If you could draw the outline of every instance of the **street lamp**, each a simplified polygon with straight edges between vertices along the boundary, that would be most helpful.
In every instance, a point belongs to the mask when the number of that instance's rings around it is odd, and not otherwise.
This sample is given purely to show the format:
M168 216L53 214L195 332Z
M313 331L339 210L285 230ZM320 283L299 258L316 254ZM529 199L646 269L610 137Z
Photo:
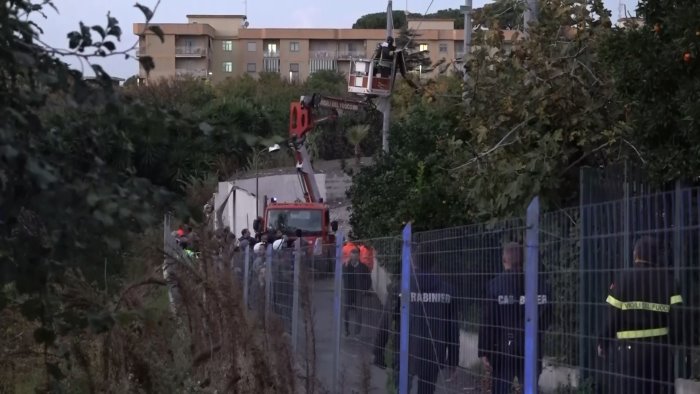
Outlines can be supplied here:
M260 155L265 152L270 153L276 152L280 150L279 144L275 144L265 148L255 153L254 158L255 158L254 163L256 178L256 220L259 216L259 163Z

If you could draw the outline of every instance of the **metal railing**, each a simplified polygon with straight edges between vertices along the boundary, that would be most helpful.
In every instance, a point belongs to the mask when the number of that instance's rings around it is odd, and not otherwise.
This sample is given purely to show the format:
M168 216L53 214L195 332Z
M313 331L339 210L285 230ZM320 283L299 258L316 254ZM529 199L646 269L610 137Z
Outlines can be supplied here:
M207 77L209 72L205 69L176 69L176 75L181 76L205 77Z
M339 59L360 58L366 58L367 56L366 51L362 50L342 50L337 52L337 56Z
M339 53L335 50L313 50L309 52L309 57L312 59L336 59L338 54Z
M175 46L175 54L183 56L208 56L208 48L204 47L181 46Z

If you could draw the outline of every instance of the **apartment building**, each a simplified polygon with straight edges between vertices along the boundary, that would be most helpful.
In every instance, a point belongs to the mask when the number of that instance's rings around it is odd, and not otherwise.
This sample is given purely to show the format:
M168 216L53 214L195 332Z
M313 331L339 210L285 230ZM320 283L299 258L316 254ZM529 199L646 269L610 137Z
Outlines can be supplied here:
M345 73L349 72L351 58L371 57L377 45L386 39L385 29L248 28L245 15L187 15L188 23L165 23L159 25L164 34L164 42L140 23L133 25L134 33L140 37L138 52L139 56L151 56L157 67L147 76L142 67L139 72L140 79L152 79L182 75L189 75L218 83L228 78L248 74L255 76L262 72L279 73L281 78L297 81L306 79L310 74L319 70L336 70ZM433 63L443 58L449 61L463 57L463 30L455 30L453 20L423 19L409 21L409 28L417 32L414 39L420 50L428 50Z

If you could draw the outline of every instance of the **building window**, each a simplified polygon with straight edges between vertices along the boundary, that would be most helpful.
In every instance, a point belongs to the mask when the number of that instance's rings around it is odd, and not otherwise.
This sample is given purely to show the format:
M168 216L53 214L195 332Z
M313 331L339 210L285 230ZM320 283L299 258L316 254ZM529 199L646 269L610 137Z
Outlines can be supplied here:
M447 53L448 51L448 45L445 43L441 43L439 46L439 52L443 53Z
M276 56L278 53L277 43L268 43L267 46L267 56Z
M256 42L248 42L247 44L247 48L248 52L255 52L257 51L257 47Z
M231 73L233 70L233 63L231 62L223 62L222 67L223 72L227 73Z
M428 44L421 44L419 45L419 49L422 53L422 51L428 51Z
M225 51L229 52L233 50L233 41L229 40L226 40L222 42L222 47L223 51Z
M291 42L290 45L290 52L299 52L300 50L300 46L299 42Z
M290 82L298 81L299 79L299 64L297 63L290 63L290 69L289 74L290 78Z
M251 73L255 73L256 71L256 63L248 63L247 66L247 72Z

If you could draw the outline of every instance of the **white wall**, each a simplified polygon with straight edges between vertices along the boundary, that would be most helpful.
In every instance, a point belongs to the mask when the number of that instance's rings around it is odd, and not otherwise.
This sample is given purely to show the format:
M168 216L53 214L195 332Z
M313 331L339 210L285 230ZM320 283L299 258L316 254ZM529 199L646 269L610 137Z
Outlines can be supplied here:
M297 174L283 174L277 175L267 176L259 178L259 213L262 217L264 209L264 196L277 198L278 202L293 202L298 199L304 201L303 193L299 178ZM248 179L240 179L233 181L234 185L246 190L254 195L256 191L256 178L250 178ZM326 174L316 174L315 176L321 196L326 200L326 188L325 184Z
M215 209L221 210L221 220L224 227L228 226L235 235L239 237L243 229L247 228L252 231L253 220L255 219L255 211L256 199L253 194L241 189L235 188L232 182L220 182L215 197Z

